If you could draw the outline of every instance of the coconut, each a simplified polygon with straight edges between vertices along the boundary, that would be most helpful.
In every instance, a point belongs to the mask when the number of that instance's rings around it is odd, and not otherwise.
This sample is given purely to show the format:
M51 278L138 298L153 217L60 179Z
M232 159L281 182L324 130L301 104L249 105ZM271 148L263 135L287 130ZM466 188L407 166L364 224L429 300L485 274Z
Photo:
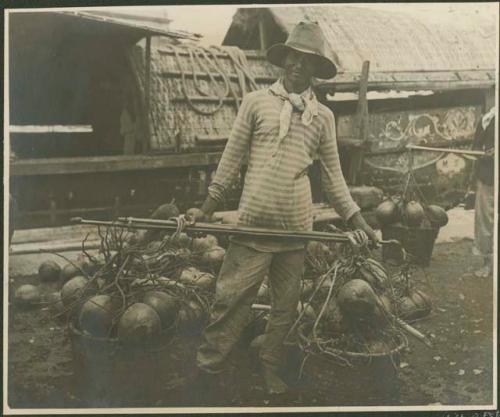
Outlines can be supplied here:
M308 241L306 248L306 254L312 257L326 260L328 262L332 261L334 257L333 251L328 246L321 242L315 241Z
M161 321L159 315L153 308L146 304L142 303L135 303L130 306L123 314L120 319L118 325L118 339L123 343L129 345L151 344L160 337L161 329Z
M198 302L193 300L189 300L188 302L182 305L178 313L178 324L181 329L186 332L194 332L198 331L200 325L205 315L204 309Z
M367 258L363 263L359 265L358 272L362 275L364 280L368 282L374 290L375 289L378 293L383 292L387 286L388 280L389 280L387 272L383 266L378 262L371 258Z
M87 300L82 306L79 316L79 321L80 329L89 334L96 337L105 337L109 335L113 322L113 318L116 313L119 304L116 299L114 299L108 295L97 295Z
M225 254L225 250L218 246L213 246L203 253L201 260L206 264L210 266L215 269L220 267L224 259Z
M182 284L187 285L196 286L200 288L207 289L212 288L215 283L215 276L209 273L203 272L194 267L190 267L183 270L180 276L179 280Z
M169 237L170 242L175 244L179 246L180 247L187 248L191 247L192 239L187 234L182 232L176 235L173 235Z
M88 263L82 262L77 261L75 262L66 264L61 271L60 275L61 281L63 284L69 281L70 279L80 275L82 275L82 271L85 272L88 267Z
M180 212L178 208L174 204L169 203L161 205L154 210L150 217L153 219L167 220L173 217L175 217L179 216Z
M422 206L419 202L412 200L407 203L404 209L404 213L403 217L407 225L411 227L418 227L421 223L425 216L424 210Z
M216 237L212 235L207 235L204 237L198 238L194 238L192 241L192 247L193 251L198 252L205 252L209 250L214 247L218 247L218 241Z
M40 303L41 297L40 291L38 287L33 285L28 284L24 284L19 287L15 292L14 297L16 303L21 306L26 307L30 307L36 305Z
M383 226L388 225L394 223L397 219L397 207L395 202L391 199L387 199L379 204L376 209L375 213L378 223Z
M161 241L156 240L149 242L146 249L150 252L155 252L159 251L161 247L163 242Z
M60 291L58 291L47 294L44 301L48 304L49 308L56 313L62 313L64 310L64 306L62 302L61 293Z
M390 297L385 294L384 294L380 296L380 298L381 302L385 310L385 312L390 313L392 314L394 309Z
M418 290L414 290L407 296L402 298L399 303L399 314L403 319L408 320L414 320L420 318L425 317L431 312L432 308L432 304L429 298L423 291Z
M427 217L432 225L436 227L441 227L445 226L448 222L448 216L445 210L439 206L435 205L429 205L426 209L426 213Z
M154 309L160 317L161 325L163 330L170 328L174 323L177 316L178 308L178 304L176 299L172 296L164 292L160 291L149 291L143 295L143 303L148 305Z
M192 256L192 252L187 248L180 248L176 250L175 254L176 258L186 261L190 260Z
M55 261L49 260L43 262L39 267L38 271L38 275L41 282L57 281L60 278L61 268Z
M375 315L381 302L370 285L365 281L361 279L353 279L344 284L339 291L337 298L337 302L341 312L344 317L349 317L355 319L361 318L364 319L369 319Z
M88 296L94 295L97 289L97 285L93 283L89 284L90 281L84 276L77 276L72 278L67 282L63 286L61 290L61 295L62 301L64 306L67 307L74 304L78 300Z
M297 315L303 314L301 313L304 312L302 318L309 321L314 321L316 318L316 314L313 308L309 303L305 303L299 302L299 303L297 307Z

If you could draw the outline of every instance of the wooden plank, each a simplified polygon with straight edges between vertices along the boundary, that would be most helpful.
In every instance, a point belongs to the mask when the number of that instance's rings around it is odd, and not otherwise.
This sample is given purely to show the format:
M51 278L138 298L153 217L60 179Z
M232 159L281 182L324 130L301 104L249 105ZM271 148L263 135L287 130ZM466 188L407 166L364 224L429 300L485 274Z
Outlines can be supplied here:
M197 144L204 145L224 145L227 141L229 136L225 135L196 135L195 138Z
M216 96L190 96L189 98L191 102L194 102L219 103L222 99ZM174 98L170 98L171 102L187 102L187 101L186 97L172 97ZM235 99L232 97L223 97L222 100L225 103L234 103Z
M64 240L52 242L19 244L13 245L9 248L9 255L16 255L40 253L51 252L58 252L81 251L82 247L81 242L70 242ZM93 240L85 243L86 250L92 250L100 248L100 240Z
M204 79L210 79L209 73L196 71L197 72L185 72L184 75L185 78L194 78L194 73L197 78ZM170 77L181 78L183 74L179 71L170 70L159 73L163 77ZM276 77L257 76L253 79L258 83L272 83L276 81ZM230 79L235 81L239 80L238 75L231 73L225 76ZM210 76L216 79L222 79L224 78L221 74L215 73Z
M10 133L22 133L29 134L38 133L42 134L47 133L92 133L93 129L91 125L10 125L9 128Z
M437 152L442 152L458 154L466 155L479 156L484 156L485 152L484 151L472 150L468 150L448 148L435 147L431 147L412 145L407 145L406 147L407 149L416 150L430 151Z
M388 82L368 82L368 90L373 91L400 90L428 90L439 91L469 89L488 89L495 86L495 82L493 79L488 81L486 80L449 81L422 81L416 82L408 81L400 82L396 81ZM349 92L356 91L359 84L356 82L344 82L340 79L334 83L329 81L318 85L319 89L334 89L339 92Z
M14 234L11 243L17 245L31 243L47 242L57 240L80 241L80 244L87 234L90 234L90 239L96 239L97 235L96 228L92 226L82 225L69 225L71 226L51 227L38 228L32 229L16 230Z
M18 160L12 163L10 174L14 176L57 175L104 172L148 170L171 168L180 168L184 167L213 165L218 163L222 152L205 152L203 153L193 153L150 155L112 156L88 157L60 158L30 159Z

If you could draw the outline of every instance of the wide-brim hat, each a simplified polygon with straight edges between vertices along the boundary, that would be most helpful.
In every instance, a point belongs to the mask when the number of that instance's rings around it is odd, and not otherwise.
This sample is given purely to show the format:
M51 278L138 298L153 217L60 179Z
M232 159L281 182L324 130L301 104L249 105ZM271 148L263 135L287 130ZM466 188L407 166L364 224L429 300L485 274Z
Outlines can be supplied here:
M335 63L325 55L325 39L322 30L316 22L300 22L294 28L289 35L285 43L279 43L272 46L267 50L267 60L271 63L282 68L285 59L290 50L293 50L308 54L316 61L314 77L324 79L332 79L337 73L337 67Z

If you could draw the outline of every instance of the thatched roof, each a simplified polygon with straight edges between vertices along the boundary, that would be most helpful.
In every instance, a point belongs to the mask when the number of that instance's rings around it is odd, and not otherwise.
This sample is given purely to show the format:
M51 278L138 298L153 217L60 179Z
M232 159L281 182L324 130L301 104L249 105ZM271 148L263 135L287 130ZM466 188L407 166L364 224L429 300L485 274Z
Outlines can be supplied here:
M496 30L494 22L484 27L469 31L459 30L455 27L439 26L406 14L342 5L325 6L254 8L239 9L236 14L223 42L226 45L234 45L246 49L256 49L260 48L259 35L259 25L264 25L267 46L276 42L282 42L295 24L302 20L310 20L318 22L326 36L330 56L337 55L340 65L340 76L336 81L341 82L348 78L348 74L359 74L363 61L370 60L371 81L416 81L457 81L480 80L493 82L496 63Z
M237 71L235 64L229 54L246 61L246 68L256 82L253 89L268 86L276 77L276 68L266 63L262 56L253 52L245 53L235 47L223 47L218 51L216 62L209 49L203 49L208 54L209 60L194 59L194 70L201 90L207 92L208 96L203 95L196 87L193 75L193 64L188 51L198 51L197 56L202 49L198 45L175 45L153 38L151 55L150 116L149 126L151 131L150 150L183 150L190 149L197 145L200 149L209 144L211 148L218 143L223 144L229 135L237 110L234 95L240 100L244 93L252 89L247 79L244 83L240 82L241 71ZM145 98L145 74L144 45L136 45L131 51L130 60L140 87L142 97ZM230 91L227 92L226 84L213 65L219 65L230 80ZM218 95L226 96L218 111L214 111L219 107ZM207 74L207 69L216 76L215 84ZM185 76L185 92L183 88L182 72ZM186 98L186 93L191 98L192 106ZM177 58L173 50L178 52ZM193 106L202 112L196 111ZM201 114L213 112L213 114Z

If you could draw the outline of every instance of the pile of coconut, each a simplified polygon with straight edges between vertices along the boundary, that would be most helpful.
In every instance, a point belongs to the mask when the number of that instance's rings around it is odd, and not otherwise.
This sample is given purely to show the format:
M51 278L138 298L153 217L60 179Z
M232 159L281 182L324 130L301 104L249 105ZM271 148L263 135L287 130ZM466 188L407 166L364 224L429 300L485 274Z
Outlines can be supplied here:
M289 337L294 337L306 356L313 354L323 355L347 365L352 358L366 358L398 352L407 344L406 335L401 325L401 320L407 323L420 319L429 315L432 309L432 299L421 289L414 276L418 268L406 261L403 265L386 267L381 262L376 260L368 244L357 246L311 242L307 246L306 271L303 282L303 302L308 310L300 314L292 328Z
M215 236L192 237L184 233L172 234L159 230L144 230L133 232L117 227L107 227L97 230L102 241L98 253L93 255L88 252L83 241L81 254L74 261L59 254L66 264L61 266L52 260L43 262L39 269L40 283L54 282L60 289L41 302L39 287L27 285L19 287L15 294L16 301L23 306L38 305L43 301L53 307L56 316L66 318L75 330L89 337L114 339L129 346L158 343L175 334L198 334L208 319L209 307L214 298L216 278L225 256L224 242L220 242ZM423 291L416 289L411 277L412 271L408 264L390 274L383 265L375 260L367 246L353 248L347 244L323 243L311 241L307 245L306 267L302 285L301 301L297 309L297 322L294 331L299 325L310 324L310 336L317 340L327 340L339 349L356 349L363 352L371 352L370 342L352 345L353 341L370 334L367 340L377 340L377 348L401 339L391 317L413 320L429 314L432 306L429 298ZM271 303L269 283L267 277L258 291L251 328L251 340L264 331ZM153 214L153 218L170 218L180 213L172 203L159 207Z

